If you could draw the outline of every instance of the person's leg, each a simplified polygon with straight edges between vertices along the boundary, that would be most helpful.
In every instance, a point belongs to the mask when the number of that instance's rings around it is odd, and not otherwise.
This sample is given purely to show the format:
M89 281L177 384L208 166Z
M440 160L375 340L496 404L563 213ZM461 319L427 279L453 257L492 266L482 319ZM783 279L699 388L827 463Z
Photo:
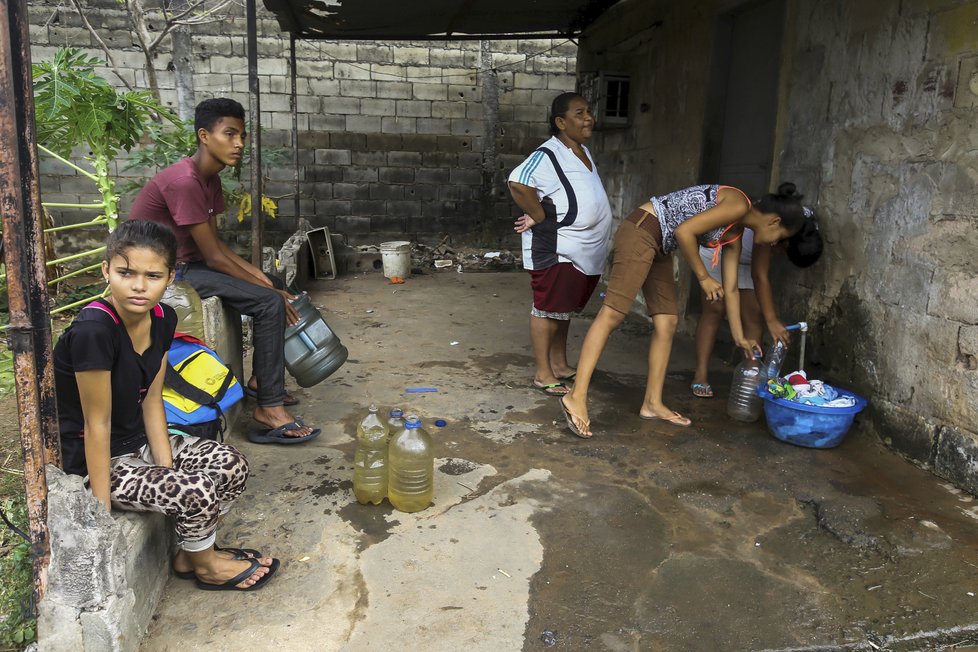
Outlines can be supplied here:
M142 452L143 458L132 455L112 459L110 470L110 495L113 507L126 510L162 512L173 517L180 547L187 552L195 573L201 581L213 584L225 582L247 571L253 565L251 560L235 560L219 554L214 549L215 532L220 508L215 483L207 473L182 471L152 464L147 445ZM268 568L256 568L254 572L235 586L246 588L261 580ZM259 560L259 566L272 560Z
M577 372L571 392L560 399L571 420L583 436L590 437L591 432L587 406L589 386L594 370L612 332L620 326L650 272L658 245L652 235L627 219L619 226L614 239L612 250L612 263L605 295L605 301L585 336L577 366ZM649 215L647 219L656 219Z
M570 414L575 425L584 436L591 436L590 424L588 416L587 401L590 382L598 361L612 332L618 328L624 320L625 314L604 305L600 309L594 321L588 330L583 343L577 367L577 374L570 392L561 399L565 408Z
M701 294L702 311L695 332L695 348L696 364L693 379L693 391L697 396L706 397L712 396L712 391L709 384L709 374L708 369L718 330L725 313L723 301L709 301L705 296ZM697 393L697 385L701 391Z
M741 314L744 336L748 339L752 339L760 343L762 340L764 328L764 322L760 307L754 289L742 289L740 291Z
M677 413L667 407L663 402L663 388L674 336L678 325L678 316L670 314L657 314L652 317L654 329L649 350L647 386L643 402L639 412L640 416L648 418L653 417L669 420L675 418ZM675 425L689 425L684 420Z
M649 347L648 370L646 390L642 405L639 410L640 417L647 419L661 419L680 426L688 426L690 421L667 407L663 402L663 388L674 336L678 323L678 305L672 258L668 256L657 256L652 265L646 281L643 285L643 293L654 328Z
M541 316L537 314L530 314L530 333L536 368L533 382L539 387L559 384L560 380L556 378L552 370L551 361L551 353L554 341L561 329L561 323L566 325L567 321Z
M193 264L187 267L184 278L204 299L215 295L236 311L253 317L253 365L257 378L258 395L257 406L253 413L253 419L270 428L276 428L295 422L294 418L283 405L285 397L284 334L286 323L284 302L282 296L274 290L256 285L210 269L203 265ZM312 434L313 429L307 426L285 432L286 437L302 437Z
M574 373L574 369L570 366L567 360L567 344L570 320L560 320L551 340L549 355L549 361L552 374L558 381L563 378L567 377Z

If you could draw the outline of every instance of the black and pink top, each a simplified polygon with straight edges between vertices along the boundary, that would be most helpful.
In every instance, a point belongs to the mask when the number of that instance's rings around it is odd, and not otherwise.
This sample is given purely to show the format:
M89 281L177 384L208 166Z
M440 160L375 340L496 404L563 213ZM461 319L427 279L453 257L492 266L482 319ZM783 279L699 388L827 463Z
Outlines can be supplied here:
M63 447L65 471L85 475L83 444L78 444L84 436L84 416L75 375L76 371L109 370L111 374L111 457L136 451L147 442L142 412L142 401L161 366L163 357L169 349L176 326L176 313L168 305L160 304L153 308L150 345L141 355L136 353L128 334L112 304L105 300L97 300L87 305L58 340L53 353L60 433Z

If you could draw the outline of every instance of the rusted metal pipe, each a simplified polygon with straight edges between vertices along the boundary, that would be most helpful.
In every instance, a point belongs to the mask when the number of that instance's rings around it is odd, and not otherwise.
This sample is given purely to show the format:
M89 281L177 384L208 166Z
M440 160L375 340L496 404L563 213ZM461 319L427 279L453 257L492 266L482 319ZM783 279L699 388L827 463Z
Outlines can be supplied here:
M297 222L300 217L300 178L298 136L298 110L297 101L296 38L294 33L290 33L290 71L291 89L290 106L292 114L292 128L291 139L293 166L294 215Z
M47 523L47 489L45 463L61 466L61 458L52 356L52 343L45 270L34 114L27 4L25 0L6 0L0 3L0 86L11 90L0 95L0 214L3 226L3 245L7 276L10 323L8 330L9 344L14 357L15 384L24 457L25 492L31 539L35 598L43 597L50 551Z
M251 128L251 187L252 209L252 264L259 268L262 268L262 248L264 213L262 205L263 194L261 168L261 132L260 87L258 75L257 36L257 13L255 0L247 0L246 6L247 24L248 73L249 81Z

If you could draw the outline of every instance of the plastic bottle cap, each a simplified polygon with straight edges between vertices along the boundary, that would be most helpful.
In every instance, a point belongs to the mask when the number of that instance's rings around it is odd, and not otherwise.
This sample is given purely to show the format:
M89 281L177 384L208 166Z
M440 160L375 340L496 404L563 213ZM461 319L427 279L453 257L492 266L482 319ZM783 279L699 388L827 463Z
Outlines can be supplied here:
M389 415L391 417L398 417L398 418L403 416L403 411L399 408L394 408L390 410Z
M438 419L434 421L434 425L438 427L444 427L448 424L447 423L444 419Z

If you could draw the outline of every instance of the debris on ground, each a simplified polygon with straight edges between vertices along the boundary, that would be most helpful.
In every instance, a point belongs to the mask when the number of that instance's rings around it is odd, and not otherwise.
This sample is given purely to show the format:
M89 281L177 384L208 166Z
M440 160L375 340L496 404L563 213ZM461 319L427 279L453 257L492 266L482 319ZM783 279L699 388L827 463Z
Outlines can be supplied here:
M412 267L417 267L423 270L432 269L446 269L454 267L461 273L517 271L522 268L521 254L505 250L486 249L475 247L456 247L449 245L446 239L436 246L432 246L421 243L412 243Z

